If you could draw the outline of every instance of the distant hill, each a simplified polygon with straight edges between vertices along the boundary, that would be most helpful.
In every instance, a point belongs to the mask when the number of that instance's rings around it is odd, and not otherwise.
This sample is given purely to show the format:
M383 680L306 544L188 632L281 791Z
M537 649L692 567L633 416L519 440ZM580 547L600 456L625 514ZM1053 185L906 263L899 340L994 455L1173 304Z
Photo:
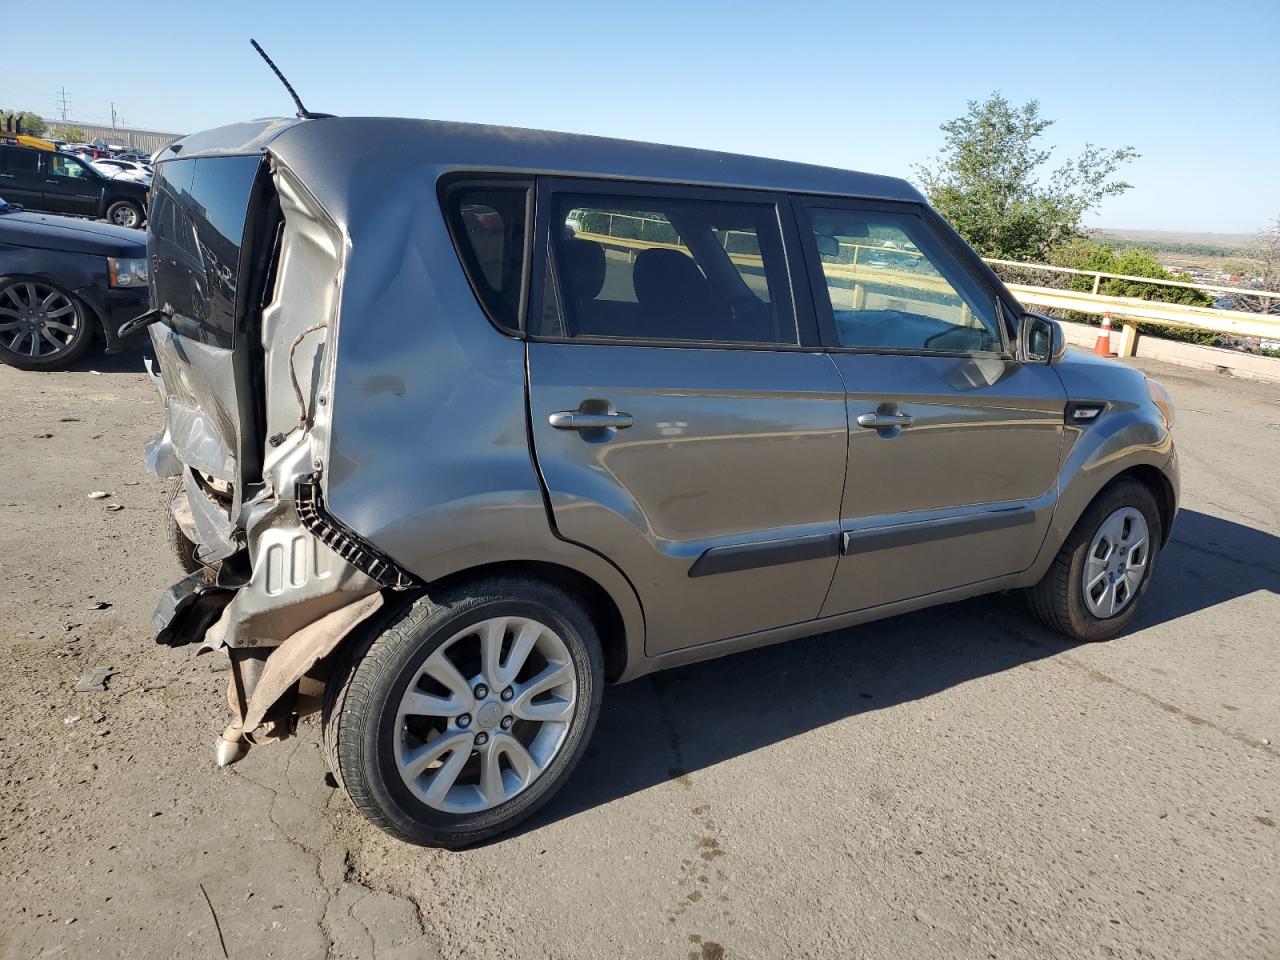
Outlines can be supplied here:
M1136 229L1101 228L1088 231L1090 235L1101 241L1113 241L1120 245L1137 245L1162 252L1225 256L1237 254L1245 250L1253 239L1253 235L1247 234Z

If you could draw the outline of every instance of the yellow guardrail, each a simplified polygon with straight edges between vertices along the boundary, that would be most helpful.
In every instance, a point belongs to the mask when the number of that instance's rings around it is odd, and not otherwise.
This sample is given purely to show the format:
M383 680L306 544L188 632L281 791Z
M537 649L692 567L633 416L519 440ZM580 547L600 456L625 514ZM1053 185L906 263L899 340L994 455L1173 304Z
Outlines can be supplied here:
M1096 316L1110 315L1122 323L1148 323L1177 327L1192 327L1221 333L1280 340L1280 316L1268 316L1251 312L1148 301L1136 298L1120 297L1018 284L1005 284L1026 305L1076 312Z
M1233 294L1264 298L1280 298L1280 292L1182 281L1168 279L1125 275L1045 264L1014 261L984 257L985 262L992 265L1005 266L1026 270L1041 271L1091 277L1093 281L1092 293L1098 294L1102 279L1110 279L1227 294Z

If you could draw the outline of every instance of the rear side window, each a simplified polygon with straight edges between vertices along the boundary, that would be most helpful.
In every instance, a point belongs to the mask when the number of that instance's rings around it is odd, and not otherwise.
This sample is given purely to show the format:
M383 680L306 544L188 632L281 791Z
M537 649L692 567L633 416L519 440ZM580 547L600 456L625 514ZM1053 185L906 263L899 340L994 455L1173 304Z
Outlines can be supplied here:
M36 151L19 149L4 149L0 151L3 161L2 169L11 174L23 174L34 175L38 173L39 165L39 157Z
M543 336L755 344L797 344L797 326L776 210L773 204L695 199L581 194L556 194L552 211L549 266L540 331Z
M446 208L450 231L469 280L478 298L493 321L504 328L517 329L524 282L527 252L526 234L531 188L526 184L463 184L454 185L446 195Z

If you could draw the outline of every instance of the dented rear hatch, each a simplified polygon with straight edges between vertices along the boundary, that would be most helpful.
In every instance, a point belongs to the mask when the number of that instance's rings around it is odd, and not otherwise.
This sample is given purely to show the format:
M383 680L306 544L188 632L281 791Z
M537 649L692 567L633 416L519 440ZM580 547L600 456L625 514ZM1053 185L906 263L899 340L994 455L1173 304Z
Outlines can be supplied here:
M257 331L268 282L279 215L268 163L261 151L245 155L179 156L159 163L155 177L148 233L152 306L162 311L165 320L150 327L166 400L167 446L186 469L182 470L205 559L213 561L234 551L237 539L236 521L247 491L262 479L262 347Z

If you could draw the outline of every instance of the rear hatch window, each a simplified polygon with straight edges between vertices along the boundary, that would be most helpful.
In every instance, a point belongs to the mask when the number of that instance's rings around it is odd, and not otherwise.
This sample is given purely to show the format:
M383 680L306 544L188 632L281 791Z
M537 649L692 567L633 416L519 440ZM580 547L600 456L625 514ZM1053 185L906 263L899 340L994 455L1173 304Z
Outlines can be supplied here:
M178 334L226 349L234 347L236 293L242 268L241 257L250 195L262 161L261 155L169 160L158 166L154 181L148 240L154 305L173 311L169 324Z

